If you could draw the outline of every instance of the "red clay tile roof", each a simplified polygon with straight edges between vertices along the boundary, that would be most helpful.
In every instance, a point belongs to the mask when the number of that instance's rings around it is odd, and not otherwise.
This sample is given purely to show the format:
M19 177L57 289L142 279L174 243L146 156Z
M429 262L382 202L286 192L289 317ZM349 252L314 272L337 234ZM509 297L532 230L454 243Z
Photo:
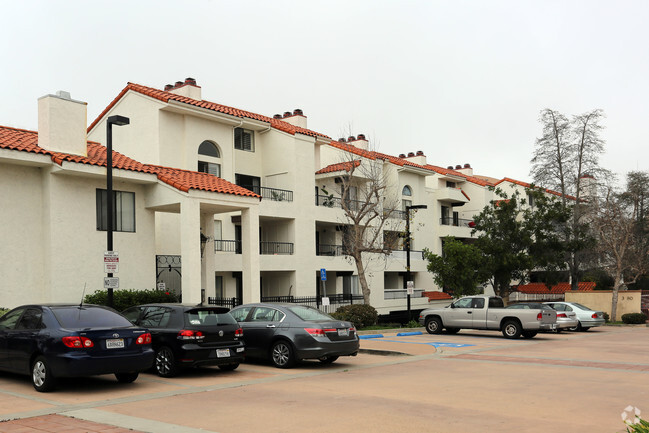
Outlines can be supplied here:
M422 296L430 298L429 299L429 303L430 301L443 300L451 300L453 299L451 295L445 292L435 291L426 291L422 293Z
M113 168L155 174L159 180L185 192L191 189L250 197L261 197L251 191L231 183L221 178L209 174L141 163L117 152L113 151ZM106 147L92 141L87 143L88 156L83 156L49 151L38 146L38 136L36 132L0 126L0 148L5 149L49 155L54 163L61 165L64 161L99 166L106 166Z
M528 183L509 178L504 178L497 182L496 182L495 186L496 186L503 182L508 182L513 183L526 188L530 188L532 185ZM546 193L555 195L561 197L562 195L561 193L548 189L543 189ZM575 200L575 197L568 195L565 197L572 200Z
M272 128L294 135L298 133L309 136L331 138L327 136L308 129L295 126L282 120L219 104L208 101L201 100L197 100L179 95L169 92L133 83L129 83L92 123L88 128L88 131L92 130L96 125L117 103L128 91L133 91L145 95L163 102L175 101L202 108L241 118L247 118L269 123Z
M345 171L349 172L351 170L352 162L354 167L360 166L360 160L356 160L352 161L347 161L335 164L332 164L322 169L317 171L316 174L332 173L334 172Z
M550 289L543 283L530 283L523 285L518 285L516 290L522 293L531 294L562 294L571 290L571 283L563 282L555 285ZM578 282L578 291L593 291L597 283L594 282Z

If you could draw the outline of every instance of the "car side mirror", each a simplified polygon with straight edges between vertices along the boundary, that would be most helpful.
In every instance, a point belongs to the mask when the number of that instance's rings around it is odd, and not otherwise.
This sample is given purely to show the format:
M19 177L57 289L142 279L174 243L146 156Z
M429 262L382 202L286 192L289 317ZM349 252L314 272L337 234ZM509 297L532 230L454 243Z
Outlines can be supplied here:
M456 308L455 305L456 304L450 304L450 308L453 308L451 309Z

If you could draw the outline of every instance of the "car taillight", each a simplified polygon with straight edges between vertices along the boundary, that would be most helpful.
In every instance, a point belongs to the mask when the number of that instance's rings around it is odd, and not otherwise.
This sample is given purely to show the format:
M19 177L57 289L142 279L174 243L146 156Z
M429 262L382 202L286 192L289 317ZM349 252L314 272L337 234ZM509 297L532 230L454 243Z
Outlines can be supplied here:
M205 337L201 331L189 330L182 330L178 333L177 338L183 340L201 340L205 338Z
M67 336L62 338L62 342L63 342L65 346L72 348L90 348L94 346L94 342L86 337L72 336Z
M306 332L315 337L316 336L325 336L325 330L318 328L304 328Z
M136 344L138 345L151 344L152 340L152 337L150 333L145 333L141 335L136 339Z
M542 316L543 318L542 312L539 312L537 315L537 320L542 320Z
M243 336L243 330L242 328L238 328L235 332L235 338L242 338Z
M351 333L352 332L356 332L356 328L352 326L352 327L349 328L349 332Z
M557 318L567 318L567 315L564 313L557 313Z
M593 313L591 317L595 319L598 318L598 314L597 313Z

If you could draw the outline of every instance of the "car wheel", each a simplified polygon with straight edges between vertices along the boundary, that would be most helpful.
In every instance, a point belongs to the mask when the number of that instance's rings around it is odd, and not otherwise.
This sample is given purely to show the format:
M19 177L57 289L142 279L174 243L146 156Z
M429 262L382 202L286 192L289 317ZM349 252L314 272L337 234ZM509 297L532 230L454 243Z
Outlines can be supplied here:
M54 388L56 380L52 374L51 370L45 357L39 355L35 360L32 366L32 379L33 385L36 390L40 392L46 392L51 390Z
M233 364L226 364L217 366L220 367L218 368L224 371L232 371L238 368L240 364L239 363L235 363Z
M446 328L446 333L451 334L456 334L462 329L458 328Z
M330 364L336 361L339 357L340 356L327 356L319 358L319 361L324 364Z
M581 331L582 329L581 323L579 321L577 325L577 326L569 328L568 328L569 330L574 332L575 331Z
M580 330L581 332L585 332L589 330L591 328L589 327L581 327Z
M438 334L442 332L442 324L441 320L437 317L432 317L434 318L427 319L425 323L425 327L427 332L430 334Z
M290 343L286 341L279 341L274 343L271 349L271 360L274 366L278 368L289 368L293 366L295 362L295 358L293 353L293 349Z
M535 337L537 334L537 332L535 331L523 331L522 334L523 338L528 339ZM558 330L557 332L559 332Z
M178 368L173 351L169 347L163 346L156 351L156 356L154 365L157 374L161 377L172 377L178 375Z
M138 372L131 372L129 373L115 373L115 376L119 383L131 383L135 381L138 378L139 374Z
M522 332L522 328L519 322L512 320L508 320L503 324L502 331L503 336L507 338L514 339L519 338Z

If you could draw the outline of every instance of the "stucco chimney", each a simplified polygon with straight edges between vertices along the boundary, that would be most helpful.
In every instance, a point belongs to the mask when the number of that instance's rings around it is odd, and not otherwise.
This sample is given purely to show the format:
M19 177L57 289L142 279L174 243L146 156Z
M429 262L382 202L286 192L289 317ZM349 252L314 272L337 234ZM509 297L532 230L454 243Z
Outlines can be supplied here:
M87 102L72 100L69 92L60 91L55 95L47 95L38 99L38 146L51 151L87 156Z
M356 147L364 150L368 150L369 144L369 143L364 134L360 134L356 137L352 136L349 136L347 140L348 144L350 144Z
M307 127L307 117L303 114L303 110L299 109L295 109L292 113L289 111L285 112L282 120L294 126L306 129Z
M462 168L455 170L466 175L471 176L473 175L473 170L470 165L471 164L465 163Z
M202 100L201 89L194 78L189 77L182 81L178 81L173 85L166 85L165 90L178 95L190 98L196 100Z
M420 150L415 153L416 152L409 152L407 157L405 158L406 160L419 165L426 165L427 163L426 157L423 152L423 151Z

